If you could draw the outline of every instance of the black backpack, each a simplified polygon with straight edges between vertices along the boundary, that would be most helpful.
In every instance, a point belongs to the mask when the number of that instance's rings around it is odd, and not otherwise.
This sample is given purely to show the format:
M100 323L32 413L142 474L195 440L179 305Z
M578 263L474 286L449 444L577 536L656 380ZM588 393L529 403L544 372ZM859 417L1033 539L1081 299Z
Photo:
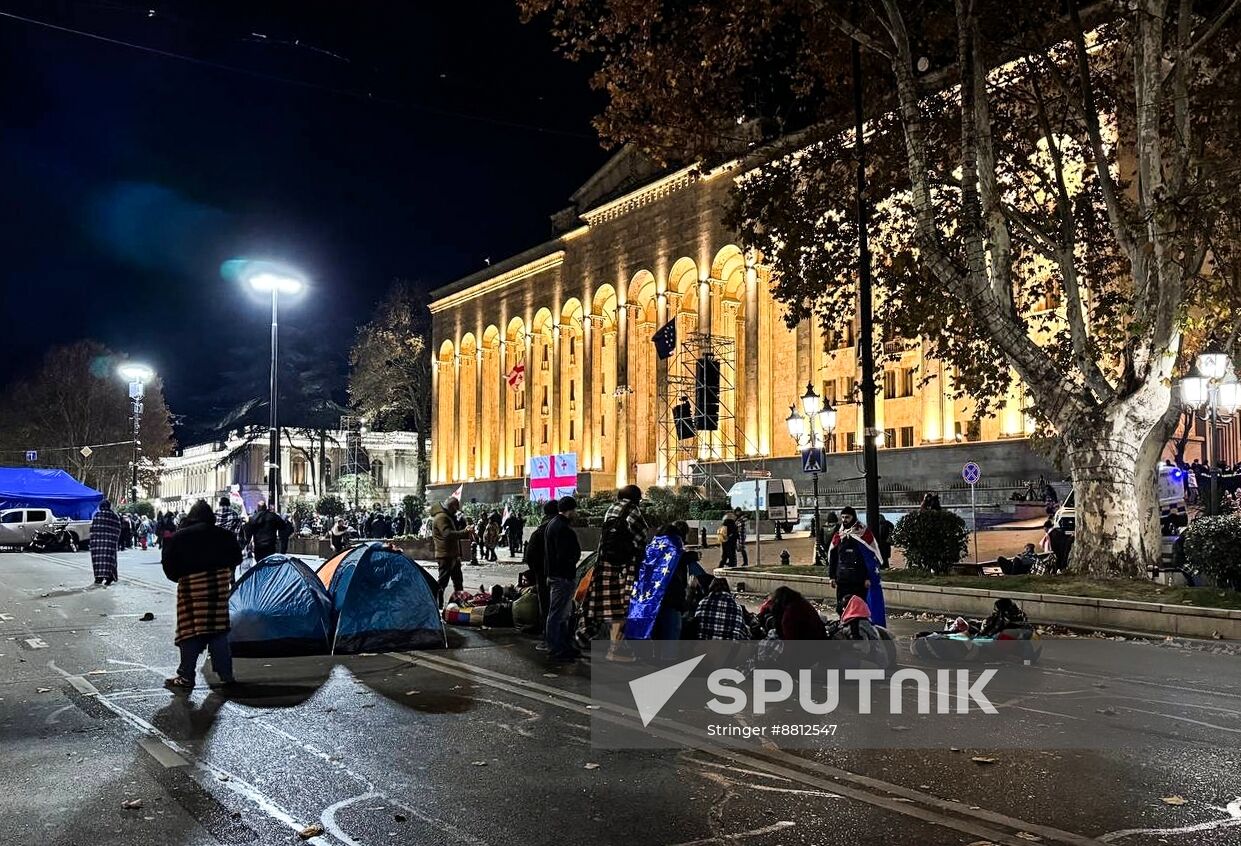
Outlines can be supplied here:
M857 542L851 538L842 542L838 551L836 578L837 583L847 585L859 585L865 582L868 576L868 570L857 547Z
M622 563L630 561L634 556L634 544L628 525L627 518L634 506L630 504L625 504L617 515L607 519L602 526L599 548L600 556L610 562L617 562Z

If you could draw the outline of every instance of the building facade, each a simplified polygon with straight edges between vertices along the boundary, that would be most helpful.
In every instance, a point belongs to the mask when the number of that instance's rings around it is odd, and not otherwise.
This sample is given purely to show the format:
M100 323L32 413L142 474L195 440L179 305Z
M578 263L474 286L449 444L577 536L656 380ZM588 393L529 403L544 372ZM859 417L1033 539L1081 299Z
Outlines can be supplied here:
M467 496L486 501L523 490L528 457L574 452L579 470L578 490L604 490L628 483L669 485L698 480L725 466L724 477L760 463L778 476L800 477L797 446L784 421L809 385L839 409L837 428L827 443L827 482L859 478L862 431L856 331L852 328L828 338L814 320L787 326L783 308L771 296L772 271L724 225L724 212L736 171L725 168L704 174L688 169L656 176L632 150L623 150L572 197L573 206L552 219L558 233L552 240L433 292L433 412L430 484L439 492L467 483ZM889 338L878 379L877 420L885 488L947 488L966 460L978 460L992 481L1056 477L1051 464L1028 446L1034 426L1020 388L1014 388L992 415L980 415L970 397L955 397L952 369L929 356L921 343ZM694 398L695 362L707 353L719 362L719 415L713 430L677 431L678 405ZM651 337L670 321L675 321L678 341L672 357L660 360Z
M281 456L284 481L280 501L282 507L296 499L316 499L331 490L342 474L370 474L373 496L362 505L398 504L405 495L420 493L416 434L411 432L362 432L329 431L313 438L286 430ZM268 496L266 434L254 438L237 431L226 440L189 446L161 460L159 482L151 497L160 510L185 511L198 499L215 500L234 491L240 494L248 511ZM338 493L348 503L353 501L348 489Z

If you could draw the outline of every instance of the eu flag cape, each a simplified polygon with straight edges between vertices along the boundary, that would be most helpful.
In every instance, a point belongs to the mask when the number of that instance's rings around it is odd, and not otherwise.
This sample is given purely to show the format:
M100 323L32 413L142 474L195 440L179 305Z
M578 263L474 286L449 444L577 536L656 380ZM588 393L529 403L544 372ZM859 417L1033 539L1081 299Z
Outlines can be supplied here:
M624 631L625 638L645 640L651 638L657 616L673 573L680 561L684 544L678 535L668 536L657 536L648 545L634 585Z
M886 605L884 599L880 574L881 554L873 533L861 523L855 523L850 529L840 528L831 540L831 547L838 547L844 538L856 541L856 545L867 568L870 585L866 602L870 610L870 618L873 623L886 627Z

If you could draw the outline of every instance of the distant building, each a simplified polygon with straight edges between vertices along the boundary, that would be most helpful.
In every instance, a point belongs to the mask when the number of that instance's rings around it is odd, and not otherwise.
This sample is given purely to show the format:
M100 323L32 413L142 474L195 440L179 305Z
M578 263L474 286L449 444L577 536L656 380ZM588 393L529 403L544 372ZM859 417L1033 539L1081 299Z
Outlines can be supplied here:
M342 475L358 473L370 476L373 486L372 497L360 496L363 505L399 503L404 496L419 492L416 432L364 432L326 431L321 438L286 431L280 460L283 471L281 508L295 499L315 500L329 492ZM160 510L186 511L197 499L214 500L235 490L250 511L256 502L267 497L268 485L266 471L267 439L265 431L248 434L240 431L229 434L229 439L189 446L160 461L160 481L150 496ZM348 489L337 492L348 504L353 498Z

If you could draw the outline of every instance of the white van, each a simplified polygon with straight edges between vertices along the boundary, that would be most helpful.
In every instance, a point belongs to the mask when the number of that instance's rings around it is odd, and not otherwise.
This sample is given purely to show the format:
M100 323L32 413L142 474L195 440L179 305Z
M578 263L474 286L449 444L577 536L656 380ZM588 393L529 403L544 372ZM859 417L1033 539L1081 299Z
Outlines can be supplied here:
M1175 534L1175 529L1185 527L1188 521L1185 494L1186 471L1178 467L1162 464L1157 468L1156 491L1161 526L1165 534ZM1056 525L1071 536L1075 530L1075 493L1071 490L1053 518Z
M789 479L759 479L739 481L732 485L729 491L730 506L749 512L766 511L768 520L784 523L796 523L798 519L798 500L793 481Z

